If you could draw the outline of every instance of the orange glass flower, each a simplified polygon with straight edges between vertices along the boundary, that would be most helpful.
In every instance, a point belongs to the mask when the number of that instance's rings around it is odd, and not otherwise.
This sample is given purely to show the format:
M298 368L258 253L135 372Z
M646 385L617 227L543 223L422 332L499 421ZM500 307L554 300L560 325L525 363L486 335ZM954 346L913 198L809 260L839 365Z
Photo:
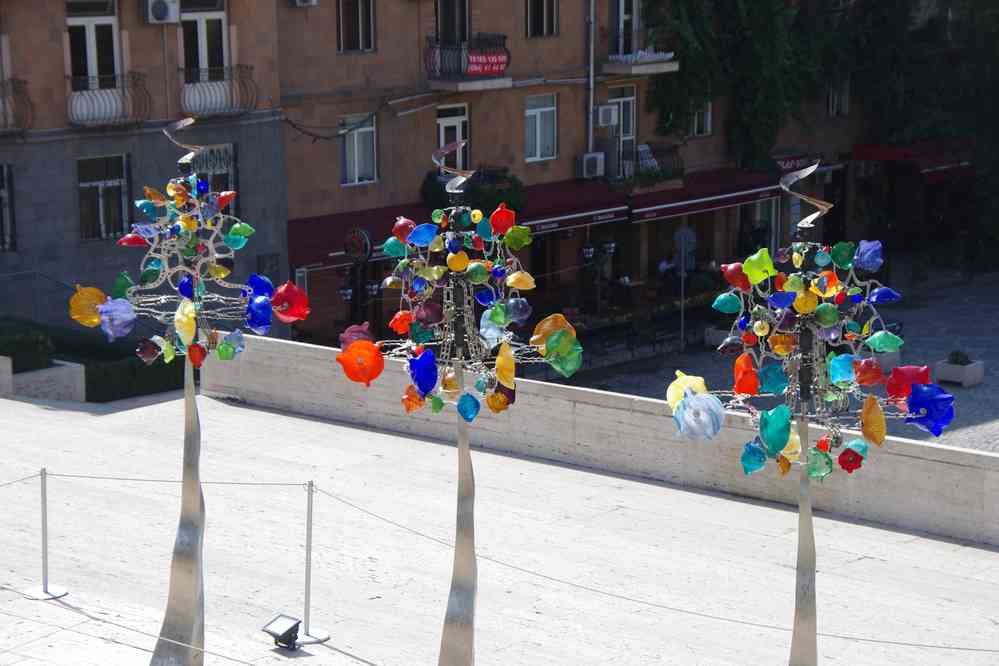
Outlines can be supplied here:
M341 364L344 372L351 381L363 383L367 386L384 371L384 358L378 346L367 340L355 340L344 351L337 355L336 361Z

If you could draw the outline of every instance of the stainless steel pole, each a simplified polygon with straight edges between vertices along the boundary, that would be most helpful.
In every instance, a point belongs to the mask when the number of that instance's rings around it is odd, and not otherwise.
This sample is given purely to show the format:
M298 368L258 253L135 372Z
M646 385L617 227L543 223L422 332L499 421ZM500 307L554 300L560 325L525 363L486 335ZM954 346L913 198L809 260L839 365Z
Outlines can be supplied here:
M311 596L313 512L315 485L311 479L307 484L307 514L306 537L305 587L304 602L303 625L304 632L302 637L296 643L303 645L322 643L329 640L330 636L327 632L318 630L313 633L311 626Z
M681 235L681 254L678 268L680 273L680 348L681 352L685 351L685 343L686 339L685 328L685 295L686 263L687 254L686 245L686 235Z
M798 429L804 463L800 465L799 504L798 511L798 544L796 574L795 612L789 662L789 666L817 666L817 620L815 579L816 573L816 555L810 491L810 481L807 468L808 434L808 416L798 416Z
M305 593L304 598L305 602L304 615L304 633L309 636L310 622L311 592L312 543L313 511L313 504L314 482L310 480L307 487L307 511L306 544L305 587Z
M50 588L48 580L48 533L47 510L47 469L43 467L40 471L40 495L41 529L42 569L42 585L25 591L24 595L30 599L39 600L57 599L67 595L68 591L62 588L54 587Z
M48 578L48 537L47 514L47 470L43 467L40 472L41 512L42 563L42 591L45 595L49 595Z

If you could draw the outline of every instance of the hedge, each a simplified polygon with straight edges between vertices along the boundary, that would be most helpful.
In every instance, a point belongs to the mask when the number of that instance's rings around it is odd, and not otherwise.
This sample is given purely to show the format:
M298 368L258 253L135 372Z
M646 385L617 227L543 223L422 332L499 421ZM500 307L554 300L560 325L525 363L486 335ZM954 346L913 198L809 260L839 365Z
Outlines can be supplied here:
M136 357L116 361L91 363L86 364L86 393L87 401L100 403L179 389L183 386L184 357L179 358L170 364L159 361L149 366Z
M8 356L12 358L13 373L18 373L47 368L51 365L51 355L54 348L51 340L44 332L29 330L17 333L0 333L0 356Z

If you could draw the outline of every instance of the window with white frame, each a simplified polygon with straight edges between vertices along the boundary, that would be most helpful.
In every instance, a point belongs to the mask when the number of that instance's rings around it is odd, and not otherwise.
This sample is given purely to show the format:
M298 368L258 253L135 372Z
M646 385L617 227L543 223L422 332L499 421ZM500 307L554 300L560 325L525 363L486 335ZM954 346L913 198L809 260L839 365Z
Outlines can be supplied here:
M118 26L114 1L70 1L66 1L67 29L69 40L70 83L72 92L116 88L119 69L119 45Z
M16 238L13 213L12 194L12 180L11 169L9 165L0 164L0 252L16 250Z
M850 97L850 79L846 79L838 84L833 84L828 86L826 95L827 99L827 114L829 118L845 117L849 115Z
M338 16L337 30L338 48L339 52L352 51L370 51L375 50L375 13L374 0L337 0Z
M467 141L469 137L469 128L468 107L466 104L450 105L437 107L438 147L440 148L459 141ZM467 142L462 148L445 156L444 165L452 168L464 170L469 167L469 146Z
M635 171L636 128L636 110L637 88L633 85L608 88L608 103L618 107L618 124L615 129L618 141L618 177L632 177Z
M526 0L527 37L543 37L558 35L558 0Z
M220 81L225 80L226 69L229 65L227 19L223 0L181 0L181 24L183 40L185 83L191 84L209 81Z
M712 102L709 100L700 105L693 108L690 126L690 136L695 137L709 136L713 133L712 112Z
M119 237L128 231L129 211L128 202L129 196L127 183L128 163L128 155L117 155L104 157L81 159L77 160L80 222L81 239L86 240L112 238Z
M530 96L526 98L525 113L525 160L529 162L553 159L557 157L557 99L555 94L546 95Z
M374 182L377 178L376 139L376 121L374 113L361 115L347 116L340 121L342 145L341 154L341 184L349 185Z
M641 5L641 0L612 0L610 4L611 12L611 24L614 30L611 48L612 54L625 55L634 53L636 49L636 32L639 24L638 15Z

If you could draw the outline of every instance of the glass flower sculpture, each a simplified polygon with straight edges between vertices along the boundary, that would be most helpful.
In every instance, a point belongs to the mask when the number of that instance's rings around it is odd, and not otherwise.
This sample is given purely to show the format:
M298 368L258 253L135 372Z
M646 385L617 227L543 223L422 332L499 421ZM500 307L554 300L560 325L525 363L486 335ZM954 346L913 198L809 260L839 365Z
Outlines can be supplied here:
M758 435L743 446L739 462L747 476L774 464L782 477L796 465L800 466L798 600L792 649L792 663L815 664L814 539L812 534L809 480L822 480L838 468L850 475L867 465L872 448L884 445L887 418L898 418L938 436L954 417L953 396L931 382L928 366L898 366L884 373L875 354L899 351L904 340L891 332L875 306L900 300L902 295L873 278L883 262L881 241L839 242L830 247L802 237L832 205L791 191L790 185L814 172L816 165L784 176L780 186L792 196L804 199L819 209L798 226L799 239L776 251L774 258L763 248L741 262L722 266L722 275L731 288L714 299L714 309L735 316L731 330L717 350L734 357L732 389L709 393L702 379L680 373L666 391L679 432L691 439L707 439L718 435L723 408L749 416L758 426ZM808 437L809 422L826 432L812 445ZM859 429L861 437L845 435L844 429ZM798 420L797 433L791 428L792 416ZM704 401L710 395L716 403Z
M144 218L117 242L121 247L145 249L136 280L125 270L116 278L110 296L93 287L78 287L69 304L70 317L87 328L100 326L110 340L131 335L140 317L149 317L163 328L137 343L136 354L149 365L161 357L169 364L179 355L185 356L185 441L183 465L182 507L172 562L168 605L152 662L191 665L203 662L204 613L203 552L205 510L200 481L200 425L195 397L194 373L212 353L220 361L232 361L245 349L241 327L266 336L275 318L287 324L309 316L307 295L289 282L276 288L267 277L253 274L244 285L229 282L236 251L246 246L255 229L226 212L236 196L236 192L212 192L209 183L192 172L191 162L201 148L177 143L171 133L194 123L188 118L165 129L166 136L178 146L191 151L178 161L180 175L166 183L165 192L145 186L145 198L134 203ZM216 331L215 323L226 324L230 332Z
M547 363L566 378L577 372L582 363L582 349L572 325L559 313L539 320L528 340L519 339L513 329L526 325L533 311L524 294L535 287L535 279L522 267L515 253L532 243L530 229L516 224L516 213L501 203L489 216L469 206L457 205L433 211L430 221L421 223L399 216L381 250L398 261L393 272L382 284L383 289L400 290L400 305L388 325L400 338L375 343L366 326L352 326L340 336L343 349L336 359L350 380L368 385L382 372L385 356L404 360L410 380L401 397L402 409L410 413L429 408L436 415L452 404L456 410L459 462L458 519L453 578L441 646L441 663L472 663L476 580L472 504L474 484L468 441L468 426L486 409L498 415L515 404L517 365L527 363ZM454 201L461 197L461 187L471 173L447 168L442 157L461 146L455 143L433 154L437 167L456 176L446 186Z

